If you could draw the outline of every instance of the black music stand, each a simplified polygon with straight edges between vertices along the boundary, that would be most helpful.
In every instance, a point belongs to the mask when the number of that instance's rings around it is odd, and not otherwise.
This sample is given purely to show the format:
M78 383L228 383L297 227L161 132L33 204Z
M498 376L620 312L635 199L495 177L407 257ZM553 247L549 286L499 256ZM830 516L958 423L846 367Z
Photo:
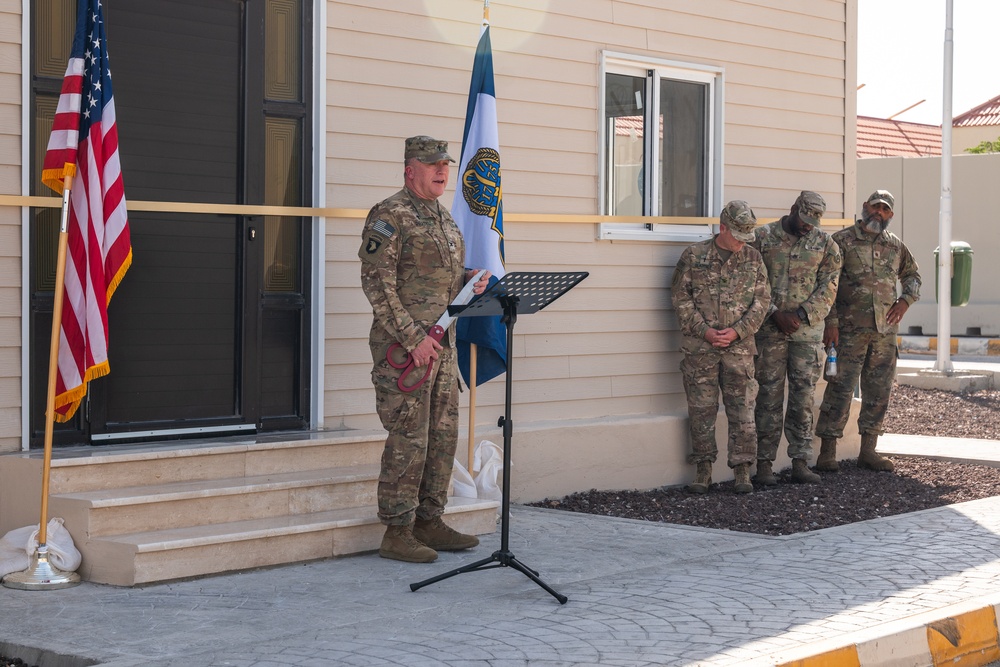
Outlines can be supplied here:
M465 306L449 306L450 314L461 317L502 315L507 331L506 388L505 413L497 422L503 429L503 474L501 530L501 547L489 557L410 585L411 592L461 573L501 567L511 567L521 572L563 604L569 599L558 593L539 578L539 573L520 562L509 549L509 525L511 446L512 424L511 418L513 335L513 327L518 314L531 314L546 307L588 276L588 272L542 273L528 272L509 273Z

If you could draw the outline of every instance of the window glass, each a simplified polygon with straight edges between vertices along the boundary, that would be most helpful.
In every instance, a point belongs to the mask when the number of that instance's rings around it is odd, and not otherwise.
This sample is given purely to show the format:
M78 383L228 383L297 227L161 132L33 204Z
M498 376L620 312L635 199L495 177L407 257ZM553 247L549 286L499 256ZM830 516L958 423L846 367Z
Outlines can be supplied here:
M302 34L303 30L301 4L299 0L269 0L266 6L267 16L265 22L265 97L270 100L291 101L300 101L302 88Z
M719 206L718 198L721 191L721 148L715 141L715 127L721 127L721 111L716 108L716 88L722 81L721 69L605 53L604 57L602 149L601 193L603 214L613 216L712 217ZM649 232L664 237L707 237L712 229L701 220L691 225L661 224L609 223L601 226L601 238L634 238L639 231L642 238L650 238Z
M297 119L277 118L266 118L265 165L265 204L276 206L302 206L302 195L301 121ZM265 226L264 291L293 291L299 290L300 218L283 216L265 216Z
M706 86L702 84L661 78L659 126L660 157L658 170L661 180L661 199L660 214L666 216L694 217L707 215L706 188L706 145L707 141Z
M608 74L605 101L605 123L609 164L608 189L609 214L638 216L643 215L644 112L645 106L645 78L616 74Z

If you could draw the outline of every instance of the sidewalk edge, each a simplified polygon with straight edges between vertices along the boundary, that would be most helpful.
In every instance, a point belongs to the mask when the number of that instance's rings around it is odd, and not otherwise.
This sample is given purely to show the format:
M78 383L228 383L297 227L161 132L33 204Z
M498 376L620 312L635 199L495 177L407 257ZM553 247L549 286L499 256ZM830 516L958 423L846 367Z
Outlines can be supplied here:
M755 662L754 667L877 667L913 667L919 665L939 666L960 664L964 667L980 667L1000 659L1000 637L997 620L1000 610L1000 596L992 595L924 612L907 618L880 624L846 637L822 641L774 654L765 662Z

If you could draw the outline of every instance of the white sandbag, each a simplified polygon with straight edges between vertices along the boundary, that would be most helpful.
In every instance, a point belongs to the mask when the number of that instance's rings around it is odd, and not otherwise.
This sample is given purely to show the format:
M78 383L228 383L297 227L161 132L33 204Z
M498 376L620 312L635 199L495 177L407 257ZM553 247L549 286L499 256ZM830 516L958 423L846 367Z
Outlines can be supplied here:
M31 564L31 560L38 547L39 525L16 528L0 538L0 577L13 572L26 570ZM47 524L46 543L48 550L48 559L52 566L64 572L74 572L80 567L82 556L65 526L63 518L51 518Z
M71 535L64 525L64 520L60 518L52 518L47 525L47 534L46 538L49 555L49 562L58 569L67 572L75 572L80 566L82 559L80 551L76 548ZM33 535L33 543L31 547L32 554L37 547L37 530Z
M477 472L475 479L477 490L477 497L483 499L502 500L502 489L498 479L503 470L503 452L502 447L488 440L484 440L475 448L473 470Z
M449 495L455 497L478 498L478 493L476 484L468 470L455 458L453 466L453 470L450 487Z
M34 552L34 547L28 552L28 546L37 534L38 528L37 525L18 528L10 531L0 538L0 578L11 573L27 570L31 563L31 556Z

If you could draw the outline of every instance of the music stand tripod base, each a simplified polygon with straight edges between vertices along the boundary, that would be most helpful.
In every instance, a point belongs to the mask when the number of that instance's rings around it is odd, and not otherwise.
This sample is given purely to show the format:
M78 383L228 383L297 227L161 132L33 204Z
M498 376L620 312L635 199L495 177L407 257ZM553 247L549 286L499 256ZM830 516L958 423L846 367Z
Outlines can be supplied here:
M448 309L451 314L461 317L502 315L507 331L506 390L505 415L499 419L504 438L501 531L501 548L488 557L442 574L410 585L411 592L462 573L505 567L510 567L522 573L564 605L568 598L554 590L539 578L539 573L518 560L509 549L510 463L511 438L513 429L511 417L513 328L519 310L524 314L533 313L547 306L589 275L587 272L556 273L514 272L506 275L468 305Z

